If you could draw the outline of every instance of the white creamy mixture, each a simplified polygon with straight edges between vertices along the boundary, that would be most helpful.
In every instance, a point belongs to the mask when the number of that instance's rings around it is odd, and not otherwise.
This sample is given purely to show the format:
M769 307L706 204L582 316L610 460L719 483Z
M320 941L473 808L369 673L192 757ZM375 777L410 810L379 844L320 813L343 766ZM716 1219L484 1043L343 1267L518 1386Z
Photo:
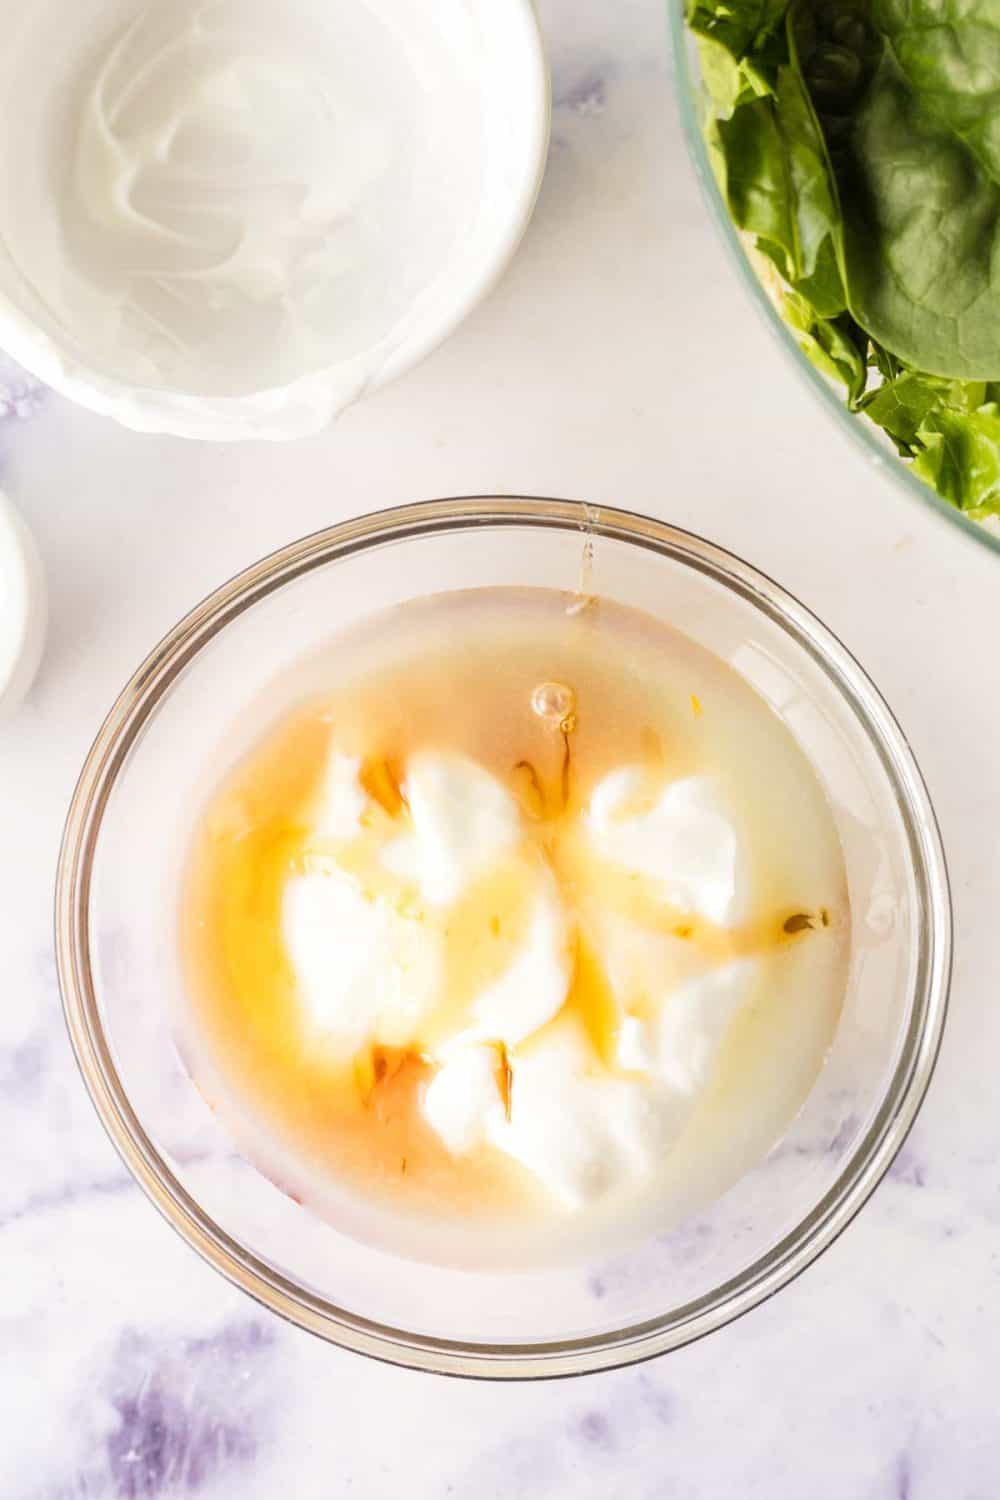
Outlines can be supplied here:
M8 262L0 271L17 302L29 297L51 343L100 376L135 388L134 424L151 420L144 391L175 394L158 405L203 436L222 435L240 420L273 436L318 427L380 375L403 345L442 325L467 287L470 258L504 188L489 48L497 43L481 5L451 0L80 0L71 5L40 0L12 22L0 71L17 137L0 183L0 227Z
M404 788L411 826L402 836L371 802L358 780L359 762L334 751L312 814L315 850L304 872L288 878L283 896L283 932L297 981L303 1023L314 1044L348 1058L373 1045L417 1048L434 1069L421 1101L425 1118L451 1152L462 1155L486 1143L516 1159L566 1208L576 1209L655 1171L712 1079L714 1060L734 1018L751 1000L760 976L756 959L730 959L714 964L681 940L652 933L622 917L603 923L600 948L617 1008L615 1058L599 1059L580 1019L563 1010L572 976L572 947L579 918L565 885L524 849L523 815L510 792L467 757L424 749L406 764ZM658 899L724 927L741 919L749 878L745 854L712 778L694 776L666 784L647 807L641 796L649 771L627 765L606 775L589 795L577 856L594 869L607 865L650 884ZM522 858L530 913L519 949L505 973L470 1001L442 1035L426 1033L442 983L445 938L429 914L450 908L510 858ZM509 1078L506 1099L497 1063L501 1045Z
M850 904L836 821L810 764L780 718L729 665L657 620L604 599L581 611L577 597L546 589L474 589L411 601L362 622L270 685L240 725L192 841L181 901L181 954L191 1007L178 1022L190 1066L255 1163L287 1192L362 1239L453 1264L516 1262L604 1246L677 1222L723 1194L766 1158L812 1090L836 1030L850 958Z

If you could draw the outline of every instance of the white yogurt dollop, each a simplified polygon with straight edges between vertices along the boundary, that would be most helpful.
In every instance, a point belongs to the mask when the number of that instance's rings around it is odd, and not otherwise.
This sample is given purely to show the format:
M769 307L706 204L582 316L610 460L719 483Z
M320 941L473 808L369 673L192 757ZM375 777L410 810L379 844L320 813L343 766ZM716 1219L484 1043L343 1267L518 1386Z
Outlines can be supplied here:
M428 1122L450 1151L457 1155L466 1154L490 1141L502 1125L505 1115L505 1106L498 1077L498 1053L496 1048L484 1045L469 1045L458 1049L443 1063L425 1090L423 1112Z
M315 836L339 842L351 840L359 834L362 827L362 817L369 804L369 799L360 781L361 759L335 750L328 758L320 786L312 811L312 828Z
M672 1126L672 1099L644 1083L606 1075L596 1069L586 1041L573 1021L565 1019L513 1064L510 1119L497 1120L490 1132L490 1141L529 1169L564 1207L575 1210L652 1171L677 1131Z
M545 879L538 894L526 936L519 954L504 974L475 998L470 1005L472 1024L469 1032L461 1034L461 1042L478 1039L502 1043L508 1048L515 1048L557 1015L565 1001L571 977L571 957L569 949L569 926L553 882Z
M657 1170L706 1089L731 1022L751 998L760 973L758 961L745 959L712 966L684 943L616 917L598 926L596 947L617 1012L614 1057L599 1057L581 1019L566 1004L573 981L578 916L557 874L522 849L529 839L512 794L483 767L460 755L424 749L404 766L404 829L368 820L358 761L334 751L312 809L316 836L359 842L377 875L374 890L327 851L285 886L283 930L310 1033L346 1057L374 1043L416 1048L433 1070L421 1100L424 1117L451 1153L462 1155L488 1144L519 1162L566 1209L579 1208ZM628 766L598 784L585 815L596 858L613 858L664 886L671 901L719 922L732 921L747 886L743 852L711 784L684 780L662 789L646 813L630 811L640 787ZM523 935L505 971L472 996L444 1033L429 1024L447 972L448 915L473 885L499 870L513 856L523 859L523 881L533 882Z
M383 863L397 875L415 881L428 903L439 907L454 903L473 880L498 863L521 839L520 814L512 795L476 763L459 755L424 752L414 755L407 763L404 788L412 820L412 832L389 844L383 852Z
M649 1021L623 1015L619 1033L617 1061L625 1076L597 1068L592 1053L576 1022L563 1018L521 1053L508 1054L511 1077L509 1119L499 1089L495 1052L480 1046L463 1047L448 1057L427 1091L424 1113L452 1152L464 1152L485 1141L519 1161L566 1207L574 1210L656 1170L680 1135L711 1078L713 1065L734 1017L750 999L759 973L756 962L744 961L692 981L664 997Z
M656 1077L681 1097L693 1098L707 1084L716 1055L732 1019L747 1001L758 972L758 965L752 960L739 960L690 978L673 989L666 988L652 1014L643 1018L624 1015L618 1035L617 1059L623 1068Z
M722 803L718 788L709 777L692 777L667 784L647 809L633 811L643 803L649 773L643 767L625 766L607 775L592 792L586 824L602 856L658 883L669 903L721 925L732 925L743 919L746 899L746 873L736 831Z
M370 896L353 876L331 867L289 879L284 892L282 918L286 946L294 968L306 1027L316 1044L346 1060L374 1043L395 1047L408 1047L419 1035L419 1027L432 1007L440 986L442 955L434 933L418 920L403 914L384 896Z
M422 751L409 759L404 773L410 825L404 833L385 832L386 819L369 832L363 822L371 802L360 781L361 759L332 749L310 811L312 840L321 852L310 859L308 871L287 881L283 897L282 924L285 944L297 978L300 1002L309 1032L342 1055L376 1044L406 1046L419 1039L419 1024L429 1014L442 982L443 942L440 925L412 908L406 892L411 886L431 908L447 908L522 839L517 805L507 790L477 764L459 755ZM360 838L390 879L371 888L361 876L341 867L327 843L350 845ZM529 963L554 963L544 943L536 959L537 942L526 950ZM553 1007L551 977L543 974L541 1004Z

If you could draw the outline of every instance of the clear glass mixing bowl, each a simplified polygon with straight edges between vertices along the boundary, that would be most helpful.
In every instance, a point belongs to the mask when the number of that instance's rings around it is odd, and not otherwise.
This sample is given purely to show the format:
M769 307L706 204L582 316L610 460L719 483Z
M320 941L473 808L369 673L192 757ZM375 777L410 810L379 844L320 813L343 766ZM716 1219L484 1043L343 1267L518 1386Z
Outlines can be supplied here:
M721 1326L773 1293L814 1259L845 1226L881 1178L906 1135L931 1075L945 1015L951 926L946 870L931 804L906 741L876 689L843 647L804 607L751 567L707 542L649 518L557 500L472 498L431 502L354 520L293 544L224 585L177 626L128 682L91 749L69 812L57 883L58 963L68 1025L87 1086L115 1145L151 1199L195 1250L264 1305L340 1345L405 1365L469 1376L532 1377L594 1371L663 1352ZM181 984L176 937L178 863L206 767L241 753L240 714L265 684L365 614L453 586L520 585L575 588L587 554L587 590L661 616L731 664L789 724L827 790L843 842L853 916L853 953L844 1010L831 1055L804 1109L769 1157L705 1212L598 1261L499 1272L450 1269L408 1261L358 1243L298 1206L242 1159L190 1080L174 1049L170 1016Z
M906 493L962 531L967 536L1000 556L1000 531L972 519L940 497L912 472L883 431L861 414L847 410L842 389L818 371L800 349L791 330L785 324L758 275L728 211L713 172L702 129L707 97L703 84L697 48L685 25L685 0L669 0L667 9L674 90L690 155L715 227L738 269L750 297L799 372L848 439L859 447L869 462Z

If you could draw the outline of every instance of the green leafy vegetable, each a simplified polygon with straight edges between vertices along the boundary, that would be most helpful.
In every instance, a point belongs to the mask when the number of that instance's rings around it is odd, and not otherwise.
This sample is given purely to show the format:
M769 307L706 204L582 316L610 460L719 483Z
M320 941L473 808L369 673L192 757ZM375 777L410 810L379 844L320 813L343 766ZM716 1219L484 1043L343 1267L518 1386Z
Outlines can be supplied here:
M721 120L728 120L742 103L771 92L767 76L751 64L738 62L726 48L709 37L702 37L698 39L703 80L710 94L716 117Z
M867 369L863 338L859 345L857 328L849 318L834 320L820 317L805 297L793 291L787 291L782 298L782 312L802 351L821 372L844 385L849 406L857 407L866 391Z
M855 118L847 156L839 176L850 305L856 318L875 337L906 362L922 370L944 376L974 380L1000 377L1000 287L996 284L1000 257L1000 187L963 143L924 108L887 50Z
M688 0L688 23L697 39L711 107L705 137L731 217L757 253L764 280L805 357L844 388L847 404L883 429L917 474L949 501L977 518L1000 510L1000 0Z
M921 426L918 435L922 445L914 460L914 470L951 503L981 519L990 514L1000 514L1000 410L994 402L970 413L942 409L932 412Z
M821 316L832 317L844 310L846 304L839 264L840 222L821 137L799 75L785 63L776 70L773 95L745 101L729 119L718 119L716 130L724 173L724 189L732 217L739 227L756 236L758 247L774 261L783 278L811 301Z
M695 0L688 8L688 24L695 34L709 38L727 50L736 61L740 62L762 49L770 36L782 27L789 0Z
M995 181L1000 179L1000 10L993 0L874 0L874 21L889 43L902 74L925 108L961 140Z
M987 400L987 386L983 383L950 381L905 369L900 375L886 381L867 398L863 405L865 413L890 435L904 455L911 456L920 446L919 431L935 412L946 410L956 414L976 412Z

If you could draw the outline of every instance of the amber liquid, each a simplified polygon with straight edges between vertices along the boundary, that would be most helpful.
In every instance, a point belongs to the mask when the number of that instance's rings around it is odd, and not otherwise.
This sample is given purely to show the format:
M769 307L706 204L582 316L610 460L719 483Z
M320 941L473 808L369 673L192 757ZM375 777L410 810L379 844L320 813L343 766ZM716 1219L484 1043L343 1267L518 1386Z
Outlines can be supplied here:
M492 590L441 596L387 613L302 667L302 705L268 728L210 796L191 844L182 902L182 948L196 1037L194 1072L223 1113L242 1112L283 1145L287 1189L303 1197L318 1173L371 1200L442 1218L543 1217L554 1209L529 1173L490 1147L453 1158L423 1119L418 1100L430 1073L420 1049L371 1048L347 1064L319 1049L303 1025L280 923L283 883L317 854L310 812L331 747L359 756L376 817L407 820L403 787L407 757L422 747L459 751L477 761L513 792L524 814L525 846L514 859L471 887L448 914L446 982L430 1030L447 1028L476 994L503 974L519 951L530 915L524 861L547 863L579 921L567 1007L581 1018L599 1067L612 1069L618 1016L591 919L614 911L656 933L670 933L716 961L752 954L768 965L763 997L734 1023L691 1141L677 1148L692 1174L710 1159L720 1187L766 1151L802 1103L829 1047L843 990L848 924L844 872L833 819L811 769L776 717L729 667L644 614L547 591ZM594 785L610 770L634 762L649 766L651 784L694 773L712 773L727 789L753 868L752 907L742 928L725 930L665 905L629 873L589 864L580 849L579 818ZM555 725L532 709L533 690L552 680L571 688L574 713ZM732 1149L734 1109L741 1148ZM498 1052L500 1082L508 1061Z

